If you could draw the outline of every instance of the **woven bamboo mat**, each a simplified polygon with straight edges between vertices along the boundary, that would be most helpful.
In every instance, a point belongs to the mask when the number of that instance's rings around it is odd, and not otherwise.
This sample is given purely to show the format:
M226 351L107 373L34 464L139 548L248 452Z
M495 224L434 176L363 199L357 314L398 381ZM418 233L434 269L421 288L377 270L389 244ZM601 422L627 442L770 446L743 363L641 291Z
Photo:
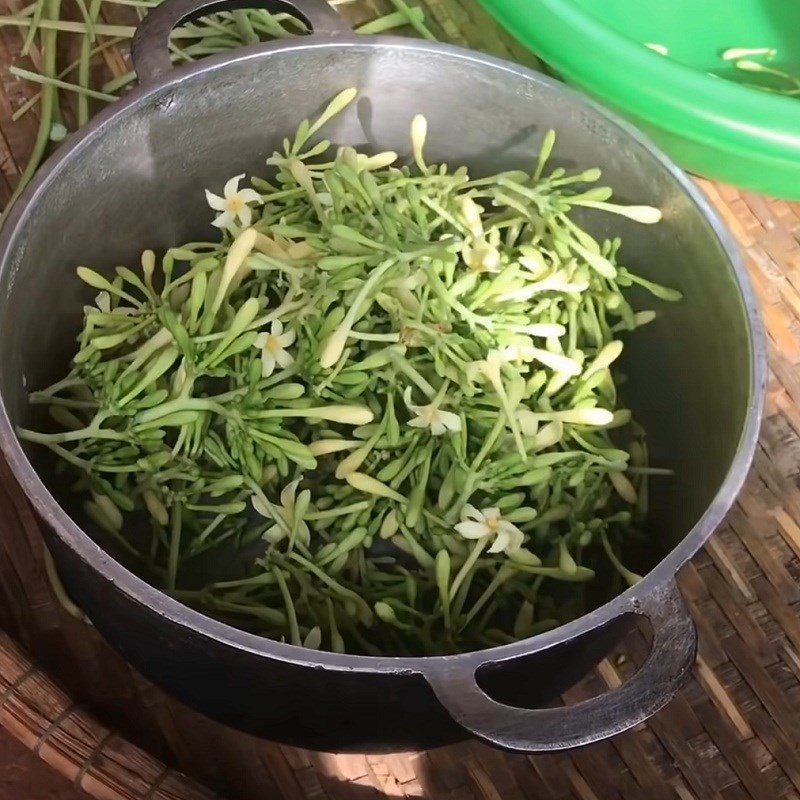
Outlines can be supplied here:
M682 575L682 586L701 632L700 652L691 682L678 698L652 721L611 741L571 753L544 757L508 756L473 742L429 752L388 756L319 754L262 742L212 723L165 696L130 669L88 625L68 615L54 599L45 576L39 525L4 465L0 464L0 627L0 722L7 730L92 796L104 800L201 800L217 796L235 800L369 800L383 796L462 800L800 800L800 399L800 204L775 201L703 181L702 185L741 243L761 303L770 339L771 381L760 445L749 481L723 527ZM37 127L32 114L12 124L10 115L34 90L2 68L19 57L20 36L6 27L0 30L0 205L13 186ZM429 0L427 5L436 35L530 63L532 57L502 35L470 0ZM571 702L616 686L629 675L647 647L637 634L566 697ZM108 51L100 68L117 73L126 69L123 52ZM363 3L345 7L352 22L371 15Z

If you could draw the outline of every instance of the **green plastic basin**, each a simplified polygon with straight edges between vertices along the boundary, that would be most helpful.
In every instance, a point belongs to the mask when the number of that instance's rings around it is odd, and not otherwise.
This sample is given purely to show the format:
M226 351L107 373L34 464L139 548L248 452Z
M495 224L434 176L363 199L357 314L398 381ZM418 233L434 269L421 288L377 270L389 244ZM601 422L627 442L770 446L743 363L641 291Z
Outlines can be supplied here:
M779 52L772 64L800 76L800 0L481 0L484 6L515 36L527 45L566 80L621 113L647 132L674 160L690 171L776 196L800 200L800 99L761 91L737 82L754 78L721 61L720 55L731 47L773 47ZM646 42L667 47L666 57L644 46Z

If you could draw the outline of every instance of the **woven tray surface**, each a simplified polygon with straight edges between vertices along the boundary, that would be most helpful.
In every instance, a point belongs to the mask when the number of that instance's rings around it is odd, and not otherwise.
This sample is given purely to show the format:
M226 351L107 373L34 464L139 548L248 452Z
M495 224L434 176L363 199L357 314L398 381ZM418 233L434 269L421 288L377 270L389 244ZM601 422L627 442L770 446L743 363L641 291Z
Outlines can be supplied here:
M776 201L707 182L700 183L739 240L759 297L769 336L771 379L760 444L748 483L722 528L682 574L681 584L701 633L700 649L692 680L676 700L647 724L605 743L566 754L538 757L506 755L473 742L432 751L385 756L319 754L264 742L217 725L167 697L128 667L89 626L68 615L53 597L46 578L39 524L4 464L0 463L0 618L0 716L1 725L91 796L105 800L198 800L215 797L246 800L369 800L380 796L500 800L746 800L800 800L800 473L800 204ZM20 34L12 28L0 27L0 206L4 203L26 159L37 125L34 113L12 123L11 115L36 89L8 74L5 66L19 60ZM426 0L429 23L438 37L531 64L536 60L497 28L470 0ZM637 633L564 698L573 702L620 684L647 652L644 639ZM368 2L340 7L353 23L386 11L383 4ZM108 49L96 68L118 74L126 70L126 52ZM20 0L3 0L7 9L18 8Z

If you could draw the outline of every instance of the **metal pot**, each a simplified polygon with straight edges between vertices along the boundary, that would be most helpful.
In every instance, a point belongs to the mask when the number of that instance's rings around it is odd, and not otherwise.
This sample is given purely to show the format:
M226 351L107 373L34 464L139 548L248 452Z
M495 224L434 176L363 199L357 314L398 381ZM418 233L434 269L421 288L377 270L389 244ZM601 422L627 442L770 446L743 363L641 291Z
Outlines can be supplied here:
M751 290L731 238L694 185L635 130L564 86L518 66L459 48L404 39L355 37L322 0L293 0L290 6L314 28L313 36L264 44L172 71L167 52L168 33L180 20L222 8L217 0L170 0L151 12L136 34L134 60L142 85L76 135L46 164L10 215L0 237L0 445L15 475L49 528L48 541L67 588L108 641L148 678L207 715L250 732L304 747L341 750L406 749L444 744L471 734L506 749L531 752L557 750L597 741L640 723L674 696L690 669L696 646L696 630L674 585L676 570L700 548L735 499L755 448L765 373L764 345ZM654 544L652 568L641 583L570 624L515 644L461 655L424 658L358 657L311 651L249 635L185 607L134 575L84 532L78 505L41 451L19 444L14 426L36 424L26 393L64 374L86 296L73 274L76 263L106 266L134 262L143 246L161 248L209 231L202 190L246 169L259 168L284 135L346 86L360 87L361 99L324 132L332 141L407 152L409 119L418 111L429 118L429 158L470 165L473 172L532 164L543 132L553 127L560 133L555 158L565 165L599 166L623 200L654 204L664 210L664 222L654 227L591 215L586 220L596 234L621 233L626 261L639 272L682 289L686 297L630 340L625 397L648 432L652 461L675 470L675 477L653 482L650 537ZM635 676L620 688L570 707L544 707L591 668L638 618L648 619L653 632L650 655Z

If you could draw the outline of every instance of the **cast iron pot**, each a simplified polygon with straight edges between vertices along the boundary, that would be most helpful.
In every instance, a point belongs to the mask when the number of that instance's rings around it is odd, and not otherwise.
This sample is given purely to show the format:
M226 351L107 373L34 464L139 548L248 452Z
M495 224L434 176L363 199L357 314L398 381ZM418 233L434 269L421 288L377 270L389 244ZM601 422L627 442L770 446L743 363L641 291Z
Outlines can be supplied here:
M183 19L223 8L217 0L169 0L149 14L135 38L134 61L142 85L57 150L11 213L0 238L0 445L16 477L49 527L48 542L68 590L111 644L146 676L201 712L246 731L305 747L334 750L407 749L445 744L471 734L506 749L533 752L562 749L600 740L642 722L671 698L689 673L696 647L696 630L674 585L676 570L700 548L729 508L745 476L756 441L765 372L762 337L750 288L731 239L697 189L655 148L627 125L562 85L515 65L457 48L405 39L355 37L322 0L302 0L271 6L300 13L315 34L226 54L173 71L167 53L168 32ZM25 395L64 374L87 295L73 274L77 263L112 267L135 262L144 246L158 249L210 232L203 191L242 171L264 173L264 159L301 120L318 112L339 90L359 87L361 99L324 132L334 142L407 152L409 122L416 112L429 118L428 160L470 165L473 173L533 165L541 136L552 127L560 133L555 156L563 165L600 166L623 201L654 204L665 212L662 224L643 227L614 216L586 216L596 235L622 234L625 261L642 274L682 289L686 298L630 339L625 397L646 429L653 463L674 469L675 477L653 480L648 537L655 543L649 573L639 584L570 624L519 643L461 655L425 658L358 657L311 651L247 634L186 608L135 576L83 531L91 528L43 452L19 443L14 426L37 423ZM620 688L570 707L545 707L596 663L639 618L647 618L653 631L651 652L638 673Z

